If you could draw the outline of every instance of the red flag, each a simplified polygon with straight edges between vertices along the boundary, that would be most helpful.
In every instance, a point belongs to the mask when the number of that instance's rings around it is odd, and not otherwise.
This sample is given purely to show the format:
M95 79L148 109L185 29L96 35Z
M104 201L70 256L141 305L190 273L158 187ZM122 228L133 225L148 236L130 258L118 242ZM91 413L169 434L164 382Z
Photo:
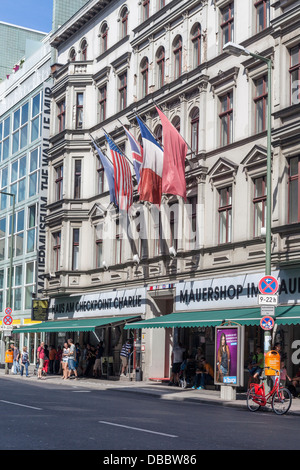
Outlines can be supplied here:
M162 182L162 193L171 194L182 196L186 202L186 190L185 167L185 160L187 152L187 145L179 133L167 118L162 111L156 107L162 123L163 131L164 155L163 161Z

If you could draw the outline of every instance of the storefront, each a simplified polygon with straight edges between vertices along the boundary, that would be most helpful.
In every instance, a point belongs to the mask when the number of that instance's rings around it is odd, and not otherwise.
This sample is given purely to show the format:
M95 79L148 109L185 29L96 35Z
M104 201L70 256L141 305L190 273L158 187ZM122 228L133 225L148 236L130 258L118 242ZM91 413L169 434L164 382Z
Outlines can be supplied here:
M96 347L102 340L104 349L102 361L107 376L118 376L120 368L120 350L126 339L131 336L134 341L136 335L132 332L123 329L127 323L143 318L146 307L146 288L137 288L135 289L127 289L57 298L50 301L49 314L49 320L33 325L24 325L17 329L13 330L14 335L35 336L35 344L39 345L40 341L44 341L48 346L61 347L68 338L72 338L74 342L78 344L83 351L87 344ZM135 353L131 361L137 357Z
M263 277L264 273L254 273L235 276L202 280L192 280L175 283L173 287L173 311L169 313L162 311L148 314L147 319L132 323L125 326L126 330L140 329L145 352L143 359L144 376L150 378L166 378L170 376L171 358L172 348L180 341L186 349L188 355L195 357L199 348L210 364L214 367L214 336L215 327L226 323L245 326L244 358L245 376L247 372L248 359L255 353L257 345L264 348L263 331L260 325L261 317L261 310L258 304L258 281ZM279 280L279 304L275 309L275 326L272 332L272 344L279 342L282 348L284 361L291 375L298 371L300 360L297 355L298 342L300 331L300 279L297 269L285 271L278 271L271 273Z

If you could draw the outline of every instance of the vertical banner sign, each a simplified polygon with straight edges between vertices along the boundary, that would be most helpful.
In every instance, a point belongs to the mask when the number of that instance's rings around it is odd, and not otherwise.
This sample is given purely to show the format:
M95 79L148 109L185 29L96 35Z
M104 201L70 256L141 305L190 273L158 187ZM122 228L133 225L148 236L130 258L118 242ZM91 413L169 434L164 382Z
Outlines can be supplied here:
M244 381L243 371L244 339L244 329L241 325L233 326L221 326L215 328L215 384L226 384L236 386L242 386Z
M42 130L40 164L39 195L40 194L38 213L37 215L38 219L38 232L37 241L38 245L37 254L37 295L39 298L42 294L44 287L45 264L46 260L46 224L48 183L48 156L50 127L50 120L51 88L45 84L43 89L42 108Z

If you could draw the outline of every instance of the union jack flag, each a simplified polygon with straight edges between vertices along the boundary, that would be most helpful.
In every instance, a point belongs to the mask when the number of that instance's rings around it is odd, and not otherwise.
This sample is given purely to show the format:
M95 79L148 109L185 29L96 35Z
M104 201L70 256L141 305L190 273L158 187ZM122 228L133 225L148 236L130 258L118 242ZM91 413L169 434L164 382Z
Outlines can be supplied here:
M139 184L141 167L143 160L143 148L130 132L130 131L125 128L125 126L123 126L124 129L130 143L132 155L133 164L135 171L138 185Z
M118 206L120 210L124 210L128 211L133 203L133 187L131 169L130 165L127 159L121 152L116 145L106 133L105 135L111 152L114 169L114 174L115 190L117 206Z

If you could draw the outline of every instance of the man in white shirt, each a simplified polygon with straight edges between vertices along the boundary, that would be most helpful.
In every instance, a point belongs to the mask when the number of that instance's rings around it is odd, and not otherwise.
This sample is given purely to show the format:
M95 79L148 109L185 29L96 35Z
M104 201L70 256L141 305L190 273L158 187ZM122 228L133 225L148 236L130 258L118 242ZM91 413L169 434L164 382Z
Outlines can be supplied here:
M172 371L169 383L169 385L174 385L172 384L178 385L179 379L179 377L180 367L183 361L184 352L187 351L183 348L181 343L180 342L173 348L172 357Z

